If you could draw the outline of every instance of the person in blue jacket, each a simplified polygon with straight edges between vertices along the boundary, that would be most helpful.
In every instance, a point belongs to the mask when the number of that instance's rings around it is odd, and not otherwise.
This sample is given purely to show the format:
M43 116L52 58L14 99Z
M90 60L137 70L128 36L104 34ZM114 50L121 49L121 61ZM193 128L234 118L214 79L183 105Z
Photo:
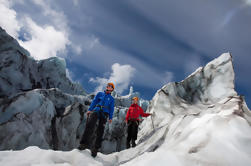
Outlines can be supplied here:
M88 118L86 125L85 130L80 142L80 146L77 148L80 150L85 150L85 149L90 147L90 139L92 136L96 122L99 120L98 128L97 129L95 134L97 135L96 138L95 144L93 148L91 148L92 156L96 157L98 149L101 147L104 130L107 119L109 118L109 123L113 122L112 121L114 109L114 99L111 95L111 93L114 89L115 87L113 83L108 83L105 91L97 93L90 106L87 113L87 120Z

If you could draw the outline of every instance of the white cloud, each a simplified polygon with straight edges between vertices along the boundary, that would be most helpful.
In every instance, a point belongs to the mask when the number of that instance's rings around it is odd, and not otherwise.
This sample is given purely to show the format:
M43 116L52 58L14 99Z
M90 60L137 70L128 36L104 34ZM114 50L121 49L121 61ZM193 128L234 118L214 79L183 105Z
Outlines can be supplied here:
M31 37L31 39L27 41L19 41L21 45L27 49L35 59L39 60L44 59L51 57L57 56L57 53L62 52L64 52L67 44L69 44L69 41L66 34L65 33L61 31L57 31L53 26L49 25L44 26L42 27L36 24L31 18L27 17L25 20L25 25Z
M17 22L16 15L17 15L15 11L16 10L11 9L11 2L6 0L0 0L0 26L4 29L12 36L16 38L18 37L18 32L20 29L21 28L18 21Z
M111 73L109 78L99 78L101 77L92 78L91 77L90 82L97 83L99 84L97 88L96 89L96 93L97 91L101 91L107 86L105 85L109 82L113 82L115 85L115 90L120 94L121 94L125 91L124 90L128 89L130 82L134 75L136 69L134 68L130 65L121 65L117 63L116 63L112 65L112 73Z
M43 11L44 16L48 17L49 20L53 22L55 27L56 27L62 31L66 32L69 31L67 24L67 20L63 12L54 10L50 5L50 1L44 0L32 0L33 3L41 7Z
M76 44L72 44L74 45L71 45L74 51L77 55L80 55L82 52L83 51L81 45Z
M228 12L227 13L223 21L220 25L220 28L223 28L230 23L233 18L239 13L237 12L241 12L241 10L243 10L246 6L246 4L240 4L240 5L233 9ZM250 1L251 3L251 0Z
M244 0L244 1L247 5L251 5L251 0Z
M73 3L76 7L79 3L79 0L73 0Z
M87 42L86 46L88 49L93 49L95 46L96 45L100 43L99 40L99 38L93 37L88 41L88 44Z
M38 25L32 18L28 16L24 16L17 19L18 13L11 7L15 3L20 3L20 2L4 0L0 0L0 26L6 30L10 35L17 39L20 44L30 52L31 56L38 60L45 59L51 57L57 56L58 53L64 53L66 49L66 45L70 45L71 43L68 38L67 21L64 16L64 14L53 10L49 5L50 4L40 0L32 0L36 5L41 6L44 12L44 15L48 17L48 20L53 20L51 24L42 25ZM26 38L26 41L22 41L18 39L19 35L18 33L21 28L25 29L25 35L29 36L29 38ZM76 51L80 52L80 47Z
M71 43L71 48L73 49L74 53L78 55L82 55L83 52L90 52L98 50L101 46L102 47L104 46L100 43L100 39L94 35L85 35L87 36L82 36L81 39L82 39L81 43Z

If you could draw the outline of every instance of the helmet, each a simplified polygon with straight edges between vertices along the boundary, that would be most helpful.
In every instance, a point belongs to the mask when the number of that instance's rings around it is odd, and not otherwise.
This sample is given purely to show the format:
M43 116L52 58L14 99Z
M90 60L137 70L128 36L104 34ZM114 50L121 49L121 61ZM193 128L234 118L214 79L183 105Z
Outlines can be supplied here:
M139 98L135 96L135 97L132 98L132 100L137 100L138 102Z
M113 87L113 89L115 89L115 85L113 83L109 83L106 85L109 85Z

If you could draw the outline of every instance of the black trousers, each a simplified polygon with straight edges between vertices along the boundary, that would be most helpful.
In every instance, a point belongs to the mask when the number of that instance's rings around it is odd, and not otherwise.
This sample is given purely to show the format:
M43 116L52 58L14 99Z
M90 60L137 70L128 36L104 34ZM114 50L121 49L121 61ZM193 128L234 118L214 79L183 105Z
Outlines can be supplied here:
M96 134L96 138L95 145L94 144L95 149L99 149L100 148L102 143L102 139L106 122L107 120L108 114L102 112L96 113L98 112L92 112L89 117L86 125L85 130L82 136L80 143L81 144L87 145L89 148L91 144L90 139L93 135L95 130L95 125L96 127L97 120L99 120L98 127L95 134Z
M138 121L130 121L129 119L128 124L128 128L127 130L128 134L127 139L127 141L129 144L132 139L134 141L137 140L138 128Z

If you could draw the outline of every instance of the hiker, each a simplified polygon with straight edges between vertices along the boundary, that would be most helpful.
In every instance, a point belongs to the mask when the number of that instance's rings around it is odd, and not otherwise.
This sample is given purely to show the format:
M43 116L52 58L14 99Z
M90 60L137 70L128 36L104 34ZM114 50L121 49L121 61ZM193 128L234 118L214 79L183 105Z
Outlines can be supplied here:
M99 120L98 128L97 129L95 134L97 135L96 140L93 148L91 148L91 156L96 157L98 149L101 147L104 130L107 119L109 116L109 123L112 123L112 119L114 110L114 99L111 95L112 90L113 91L115 87L113 83L108 83L105 91L97 93L88 110L87 115L87 121L85 129L85 131L80 142L80 146L77 148L80 150L85 150L86 148L90 148L90 139L95 129L96 122Z
M137 97L133 97L133 102L129 108L126 115L126 119L125 120L128 125L128 129L127 130L128 134L127 139L127 145L126 143L127 148L130 148L132 144L132 147L134 147L136 146L135 142L137 139L138 128L139 122L139 116L146 117L152 114L148 113L144 113L143 109L138 105L138 102L139 98Z

